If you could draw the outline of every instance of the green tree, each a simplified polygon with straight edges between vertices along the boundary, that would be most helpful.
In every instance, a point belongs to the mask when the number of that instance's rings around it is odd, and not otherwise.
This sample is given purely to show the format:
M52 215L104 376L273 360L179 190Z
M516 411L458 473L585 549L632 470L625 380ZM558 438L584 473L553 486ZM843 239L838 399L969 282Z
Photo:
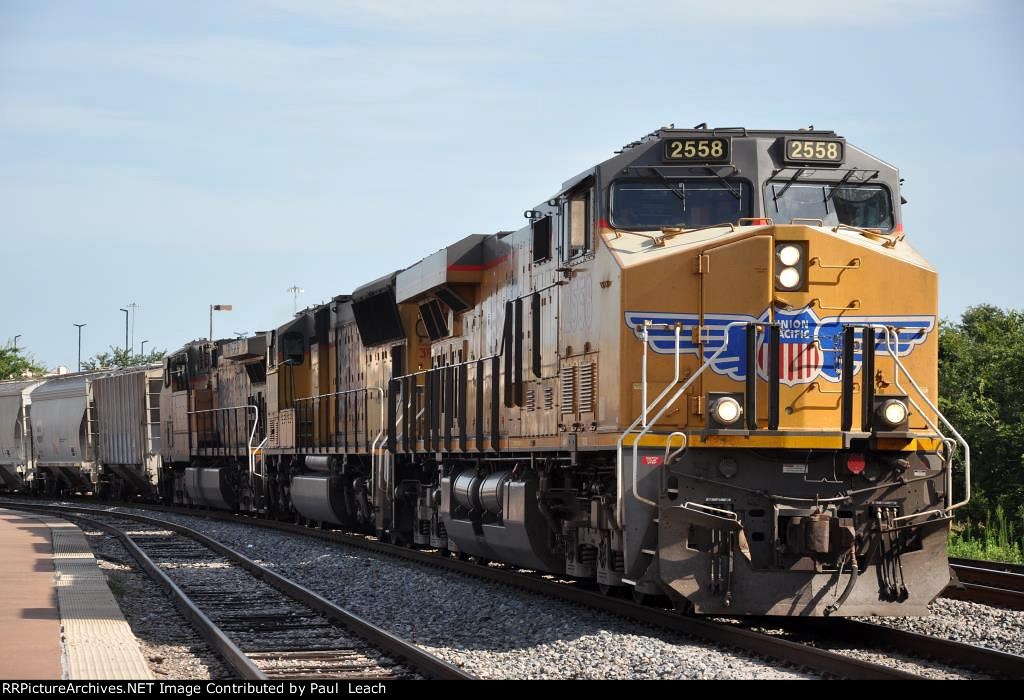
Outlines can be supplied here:
M1024 312L982 305L967 309L958 323L944 321L940 327L939 358L940 407L969 443L972 457L972 501L965 515L975 522L988 521L998 506L1013 521L1024 519L1024 378Z
M90 358L82 361L82 370L94 370L103 368L126 367L159 363L166 354L166 350L154 350L144 355L136 354L128 354L123 347L110 346L110 352L97 353Z
M21 378L27 374L31 376L37 376L45 373L45 368L35 362L34 358L22 348L14 349L13 344L0 348L0 381L4 380Z

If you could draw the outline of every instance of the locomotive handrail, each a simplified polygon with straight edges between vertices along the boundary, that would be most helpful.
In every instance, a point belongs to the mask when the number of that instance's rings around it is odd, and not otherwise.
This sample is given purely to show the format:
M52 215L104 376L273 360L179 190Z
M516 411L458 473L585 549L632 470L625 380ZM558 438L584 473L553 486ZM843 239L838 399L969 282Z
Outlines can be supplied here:
M816 266L821 269L860 269L862 261L860 257L856 257L851 260L850 263L845 265L841 264L837 265L825 264L822 263L820 257L812 257L808 262L808 267Z
M378 463L377 456L377 449L378 443L382 443L385 430L385 393L383 387L362 387L360 388L328 393L307 397L296 398L294 402L308 401L363 392L367 393L376 392L380 399L380 429L375 436L371 444L370 452L371 466L370 483L375 486L377 482Z
M197 410L186 412L187 415L194 415L225 411L223 412L238 410L250 410L254 411L253 422L249 435L247 446L247 458L250 476L255 473L255 448L253 443L259 424L259 410L257 405L250 404L236 406Z
M674 379L652 403L657 404L669 390L673 386L679 381L680 371L680 324L654 324L645 320L643 328L643 335L644 349L642 359L642 416L644 428L648 425L647 416L649 409L647 399L647 371L649 339L649 328L653 327L674 328L675 332L675 362Z
M956 429L919 386L914 378L900 360L892 342L892 334L887 326L873 325L872 328L884 331L887 349L896 366L902 370L908 380L921 398L953 435L956 442L960 444L964 451L965 483L965 494L963 500L956 503L951 503L953 482L952 475L955 450L948 450L946 510L951 511L966 505L970 501L971 493L970 477L971 473L970 450L969 445ZM920 408L910 395L899 383L899 376L897 371L894 375L894 383L915 407L927 423L943 441L946 446L953 441L943 435L941 431ZM910 516L901 516L900 520L905 519Z
M665 465L672 463L679 455L687 449L689 441L688 436L685 432L679 431L672 432L667 438L666 441L665 453L663 461ZM678 448L670 454L669 453L671 446L672 438L678 436L682 438L682 442Z
M648 505L656 507L657 503L638 494L638 472L637 463L639 443L650 429L693 383L707 367L714 363L728 346L728 334L731 329L743 325L754 325L769 326L773 324L764 322L733 321L722 328L723 337L726 339L683 384L636 436L633 441L633 458L632 485L634 498ZM646 409L621 435L617 443L617 476L618 480L617 503L617 519L621 526L624 514L624 492L622 481L622 447L626 436L632 433L647 413ZM678 377L674 384L669 384L650 405L656 405L667 392L678 382ZM677 339L676 347L678 359L679 344ZM643 381L646 385L646 376Z

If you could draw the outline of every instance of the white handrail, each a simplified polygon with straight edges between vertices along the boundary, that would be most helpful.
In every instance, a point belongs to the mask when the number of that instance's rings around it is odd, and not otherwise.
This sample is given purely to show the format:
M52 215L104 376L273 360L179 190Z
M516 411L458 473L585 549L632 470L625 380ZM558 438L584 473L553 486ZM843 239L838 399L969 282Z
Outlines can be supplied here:
M624 485L622 481L622 469L621 460L622 444L625 437L642 421L646 427L647 404L645 403L643 412L620 437L617 443L617 500L616 517L621 528L623 520L623 503ZM673 382L665 387L651 404L656 405L671 389L679 381L680 371L680 325L675 323L675 349L674 356L675 366ZM642 387L645 398L647 381L645 360L642 369ZM647 330L652 324L645 323L644 332L644 356L646 361L647 337Z
M197 410L195 411L188 411L186 415L195 415L215 412L239 410L251 410L254 412L253 423L247 443L247 448L248 462L250 478L254 474L255 466L254 448L253 443L258 426L259 416L258 406L250 404L236 406Z
M721 345L683 384L641 431L635 437L633 443L633 458L632 485L634 498L648 505L656 507L657 503L638 494L638 444L664 414L694 382L706 368L715 362L728 346L728 332L735 327L749 325L769 325L763 322L733 321L722 328L723 340ZM641 421L642 416L636 419L620 437L617 443L617 468L619 489L617 495L617 518L621 527L624 514L624 493L622 487L622 446L626 436L632 432ZM661 399L678 381L678 373L674 383L669 385L651 404L656 405ZM678 359L679 331L677 327L676 336L676 354Z
M965 495L963 500L952 504L952 476L954 452L949 452L947 481L948 485L946 497L947 501L947 511L952 511L965 505L969 502L971 495L970 478L971 474L970 447L966 441L919 386L914 378L900 360L895 349L892 344L892 334L889 328L884 326L872 326L872 328L883 330L885 334L887 348L894 361L923 400L953 435L955 439L962 447L964 451L965 479ZM942 433L917 405L906 391L896 382L897 386L915 406L926 422L939 436L945 444L948 440Z

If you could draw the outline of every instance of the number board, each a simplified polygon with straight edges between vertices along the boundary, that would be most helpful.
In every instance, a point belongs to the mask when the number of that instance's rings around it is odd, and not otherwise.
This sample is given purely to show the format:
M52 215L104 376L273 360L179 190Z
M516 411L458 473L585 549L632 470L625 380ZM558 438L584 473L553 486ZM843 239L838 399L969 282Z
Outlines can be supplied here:
M811 139L795 137L787 137L784 142L785 162L794 163L803 163L840 164L844 161L845 153L845 145L843 141L834 140Z
M731 140L727 138L684 138L682 139L672 139L665 142L664 160L703 163L730 163L731 149Z

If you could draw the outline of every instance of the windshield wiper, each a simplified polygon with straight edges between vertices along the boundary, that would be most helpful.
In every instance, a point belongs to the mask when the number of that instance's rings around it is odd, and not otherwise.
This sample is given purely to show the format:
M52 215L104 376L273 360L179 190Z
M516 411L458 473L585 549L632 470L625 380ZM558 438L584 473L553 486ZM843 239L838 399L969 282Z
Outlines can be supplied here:
M837 184L832 187L829 192L824 201L827 203L833 198L839 189L843 187L852 176L856 169L850 169Z
M792 178L782 187L781 191L776 192L773 186L773 197L776 202L796 181L805 170L802 168L797 170Z
M709 173L715 176L725 187L733 197L739 201L743 200L742 199L741 193L733 189L730 183L723 176L710 166L706 167L706 169ZM733 173L736 173L735 167Z
M686 212L686 204L685 183L681 192L677 190L663 173L653 166L648 168L655 173L659 177L665 188L677 196L683 202L683 211Z

